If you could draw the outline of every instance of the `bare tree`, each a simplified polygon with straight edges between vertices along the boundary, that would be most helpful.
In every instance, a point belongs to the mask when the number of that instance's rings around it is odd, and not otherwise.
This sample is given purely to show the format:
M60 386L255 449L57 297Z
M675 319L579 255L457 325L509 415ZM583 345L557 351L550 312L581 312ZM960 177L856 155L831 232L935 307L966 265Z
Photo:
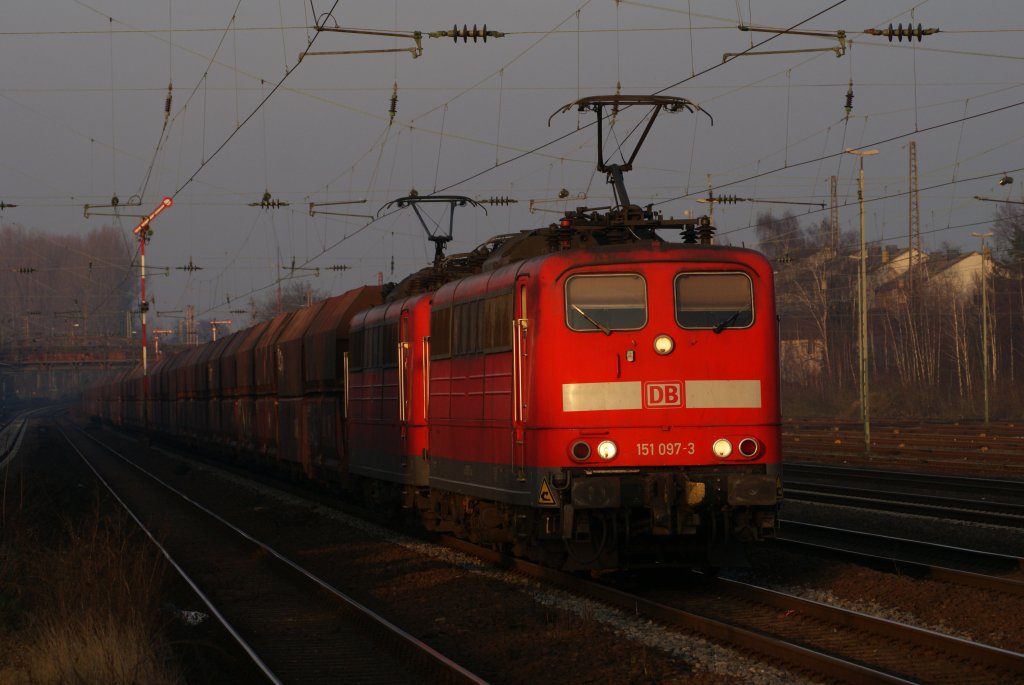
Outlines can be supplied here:
M325 299L330 295L326 292L314 289L306 280L289 280L279 284L278 288L253 303L253 321L257 322L270 319L281 313L292 311L308 306L312 303Z
M44 335L112 336L123 332L126 312L135 306L137 281L132 264L133 252L119 229L112 227L96 229L83 236L57 236L8 224L0 230L0 332L3 339L28 338Z
M781 218L777 218L770 212L758 213L755 229L760 245L761 251L772 261L794 258L806 248L806 240L800 226L799 221L792 213L787 211Z
M1019 273L1024 259L1024 206L1018 204L1002 203L996 206L994 217L994 234L996 250L999 256L995 259L1002 267L1015 270Z

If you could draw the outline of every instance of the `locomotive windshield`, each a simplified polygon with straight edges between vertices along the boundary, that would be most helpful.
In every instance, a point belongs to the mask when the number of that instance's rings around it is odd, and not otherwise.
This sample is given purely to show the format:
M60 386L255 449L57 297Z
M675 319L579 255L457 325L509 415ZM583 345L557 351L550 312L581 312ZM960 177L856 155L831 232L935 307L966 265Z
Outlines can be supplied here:
M753 324L752 282L747 274L735 272L700 272L679 274L676 279L676 322L684 329L711 329L717 333L726 328L746 328Z
M614 330L635 330L643 328L647 321L646 283L639 274L593 274L569 277L566 286L566 323L573 331L601 331L607 334Z

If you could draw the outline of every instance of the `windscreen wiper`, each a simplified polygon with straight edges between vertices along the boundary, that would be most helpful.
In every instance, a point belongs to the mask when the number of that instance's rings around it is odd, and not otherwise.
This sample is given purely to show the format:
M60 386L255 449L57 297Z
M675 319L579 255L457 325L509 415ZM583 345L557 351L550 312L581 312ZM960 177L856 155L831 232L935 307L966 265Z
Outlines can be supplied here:
M571 308L581 315L586 320L607 335L611 335L612 331L597 321L577 305L571 304Z
M719 334L726 328L732 325L739 317L743 312L749 311L749 307L745 307L734 312L732 315L716 324L712 329L715 334Z

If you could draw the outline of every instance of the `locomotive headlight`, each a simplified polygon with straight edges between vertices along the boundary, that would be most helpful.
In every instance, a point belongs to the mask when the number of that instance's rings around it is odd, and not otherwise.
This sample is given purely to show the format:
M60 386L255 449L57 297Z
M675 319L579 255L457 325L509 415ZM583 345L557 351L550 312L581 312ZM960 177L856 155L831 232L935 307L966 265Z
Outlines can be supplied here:
M729 457L732 453L733 447L729 439L721 438L714 441L712 448L715 455L716 456L722 459Z
M581 462L587 460L591 455L591 449L588 443L582 440L576 440L570 447L570 453L573 460Z
M663 334L659 334L654 340L653 344L655 352L659 355L666 355L671 353L674 348L674 341L669 335Z
M598 456L602 459L609 461L613 459L617 456L617 446L613 441L605 440L598 444L597 449Z
M741 440L738 445L738 449L741 455L746 458L754 458L760 453L760 444L756 439L748 437Z

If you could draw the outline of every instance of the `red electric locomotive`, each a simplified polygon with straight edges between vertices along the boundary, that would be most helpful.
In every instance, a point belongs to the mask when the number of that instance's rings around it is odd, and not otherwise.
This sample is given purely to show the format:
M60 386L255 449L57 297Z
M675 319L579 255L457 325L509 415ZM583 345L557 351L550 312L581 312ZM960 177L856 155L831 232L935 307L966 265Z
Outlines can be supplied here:
M776 322L770 265L762 256L747 250L696 245L671 245L653 240L590 248L539 257L447 285L434 295L430 336L429 395L431 516L457 523L474 539L520 545L522 552L568 568L604 568L651 563L722 564L735 545L773 532L779 485L779 419Z
M430 236L439 246L434 266L400 284L392 302L360 315L353 326L349 412L353 473L382 478L393 486L374 491L419 511L428 529L449 531L572 570L658 564L719 565L733 561L740 543L773 534L780 489L778 342L771 267L758 252L710 245L713 230L706 219L669 220L629 203L621 176L626 167L599 162L615 187L619 207L606 213L571 211L555 226L498 238L472 253L444 259L440 248L450 236ZM588 98L575 104L602 114L603 106L649 104L654 111L696 108L681 98ZM392 203L402 208L426 201L466 205L469 198L411 196ZM682 231L683 244L664 243L658 233L666 229ZM409 292L430 291L429 301Z
M781 492L778 339L771 266L752 250L712 245L713 230L707 218L676 220L631 204L622 179L637 151L622 165L605 163L599 145L599 170L608 173L618 204L604 212L579 208L551 226L493 239L469 254L444 257L444 246L451 236L431 232L417 207L421 203L478 204L461 196L406 197L390 205L413 208L436 247L435 263L394 287L378 305L377 293L361 289L251 329L204 355L199 350L162 365L149 405L165 403L151 428L178 436L208 437L233 450L300 466L310 476L341 480L383 509L416 511L429 530L447 531L564 569L585 570L657 565L718 566L735 562L742 543L772 535ZM132 425L141 397L133 377L88 397L93 410ZM606 107L651 106L650 119L636 150L659 111L700 110L682 98L614 96L573 103L597 113L599 131ZM681 242L665 242L665 231L678 231ZM189 405L208 401L210 412Z

